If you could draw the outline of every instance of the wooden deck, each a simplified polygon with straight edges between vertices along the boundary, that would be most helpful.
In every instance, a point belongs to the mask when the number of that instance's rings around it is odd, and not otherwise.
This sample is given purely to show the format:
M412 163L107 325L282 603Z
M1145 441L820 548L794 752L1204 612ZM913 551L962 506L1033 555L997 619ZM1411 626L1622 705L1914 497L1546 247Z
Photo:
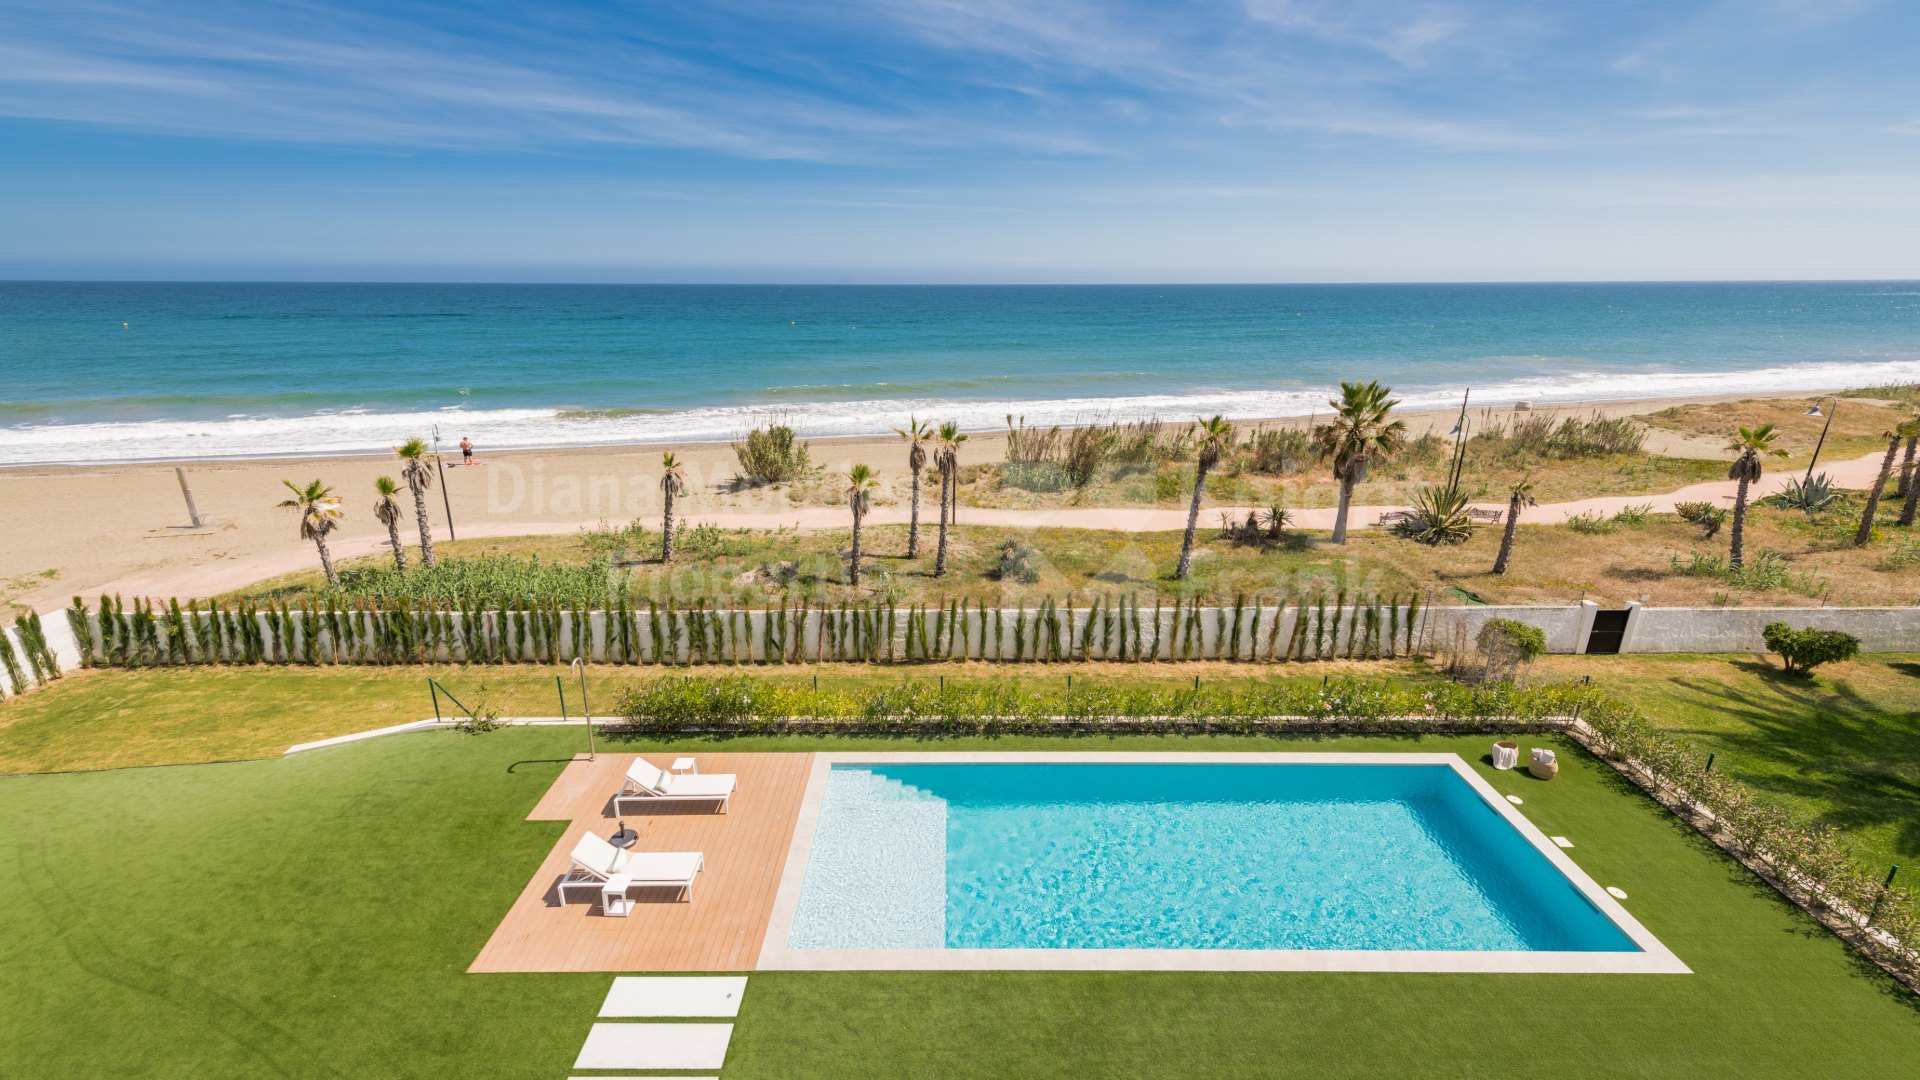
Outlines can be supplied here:
M624 804L628 812L616 820L611 803L634 754L601 754L595 762L579 757L566 767L528 819L571 822L470 968L472 972L598 971L651 972L751 970L759 956L813 757L806 753L699 754L702 773L734 773L740 777L727 814L718 814L709 804ZM665 890L636 890L633 914L622 918L601 916L597 891L570 889L570 902L561 906L554 885L568 870L569 854L584 832L613 833L620 819L639 833L638 851L703 851L706 860L689 903ZM641 754L664 769L676 754Z

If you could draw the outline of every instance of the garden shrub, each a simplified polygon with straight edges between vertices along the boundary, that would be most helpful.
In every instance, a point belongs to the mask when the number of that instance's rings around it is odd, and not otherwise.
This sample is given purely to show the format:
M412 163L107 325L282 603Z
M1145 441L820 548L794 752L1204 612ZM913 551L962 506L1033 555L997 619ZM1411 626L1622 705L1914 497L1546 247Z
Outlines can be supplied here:
M1039 555L1033 547L1023 541L1009 539L1001 546L994 574L996 580L1026 584L1036 583L1040 579Z
M740 468L739 481L756 485L762 485L799 479L810 472L811 466L808 444L798 441L793 428L783 423L773 423L749 431L743 441L732 443Z
M1487 681L1510 682L1521 668L1546 651L1545 633L1538 627L1511 618L1494 618L1484 624L1475 641L1484 663L1482 678Z
M1858 654L1860 643L1857 637L1847 633L1810 627L1794 631L1786 622L1771 622L1764 627L1763 639L1768 649L1782 657L1785 670L1788 674L1810 676L1813 668L1822 664L1851 659Z

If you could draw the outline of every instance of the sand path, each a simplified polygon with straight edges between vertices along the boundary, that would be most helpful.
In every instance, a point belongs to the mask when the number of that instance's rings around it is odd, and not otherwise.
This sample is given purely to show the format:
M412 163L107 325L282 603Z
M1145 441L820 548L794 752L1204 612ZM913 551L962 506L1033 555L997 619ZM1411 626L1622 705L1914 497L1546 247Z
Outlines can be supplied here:
M202 597L230 591L274 576L311 568L316 560L311 545L287 541L281 550L268 554L164 566L119 577L87 592L117 593L123 596ZM1076 528L1145 532L1183 530L1186 519L1185 509L1096 507L1017 510L960 507L961 524L1030 528ZM1630 505L1650 504L1654 512L1671 512L1678 502L1703 501L1731 507L1737 487L1733 480L1690 485L1664 494L1601 497L1558 503L1543 503L1524 512L1523 523L1548 524L1591 512L1609 516ZM846 511L827 507L796 507L785 511L693 512L688 519L728 528L774 528L827 529L846 528L849 523ZM583 517L570 520L482 522L461 527L461 539L511 536L572 534L600 523L598 518ZM1883 455L1871 454L1854 460L1825 463L1821 471L1830 474L1837 486L1859 489L1873 484ZM337 540L332 547L337 560L386 551L384 536L358 536ZM1293 510L1295 528L1331 530L1337 512L1332 507ZM1769 473L1753 487L1750 498L1759 499L1782 490L1801 473ZM1373 527L1382 513L1402 506L1354 505L1349 522L1354 527ZM906 524L909 514L907 506L876 507L867 518L869 524ZM1253 508L1203 508L1201 526L1214 527L1224 512L1242 520ZM1504 512L1505 502L1482 502L1474 505Z

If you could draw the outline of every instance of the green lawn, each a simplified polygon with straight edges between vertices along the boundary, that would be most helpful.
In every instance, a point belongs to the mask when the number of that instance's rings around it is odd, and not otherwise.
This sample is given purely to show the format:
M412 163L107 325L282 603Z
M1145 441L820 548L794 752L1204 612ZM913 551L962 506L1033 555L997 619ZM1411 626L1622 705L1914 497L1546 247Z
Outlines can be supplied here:
M560 831L560 823L523 820L575 745L576 732L519 728L476 738L434 731L270 761L0 779L0 913L0 1070L10 1077L565 1077L611 978L606 975L467 975L463 971ZM1626 889L1629 909L1696 971L1687 976L1054 973L766 974L751 977L726 1079L1191 1075L1226 1077L1907 1077L1920 1054L1920 1003L1602 766L1563 744L1563 774L1550 784L1484 768L1485 738L1361 739L1139 738L1056 741L1007 738L941 741L943 747L1458 751L1504 791L1525 793L1525 812L1546 831L1574 839L1573 857L1602 883ZM727 750L855 747L853 740L733 739ZM709 741L627 745L697 751Z
M1893 862L1907 867L1901 874L1920 872L1920 656L1881 655L1819 669L1811 680L1782 675L1776 657L1634 656L1543 659L1539 674L1587 675L1701 749L1717 754L1716 764L1798 811L1818 817L1845 831L1864 857L1883 870Z

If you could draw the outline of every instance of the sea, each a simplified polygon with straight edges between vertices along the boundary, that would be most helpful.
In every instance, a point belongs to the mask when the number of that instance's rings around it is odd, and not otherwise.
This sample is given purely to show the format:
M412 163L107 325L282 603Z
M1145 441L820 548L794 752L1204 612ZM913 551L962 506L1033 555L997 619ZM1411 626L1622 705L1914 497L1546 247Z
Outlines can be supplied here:
M775 418L810 436L882 433L915 417L978 429L1105 419L1297 416L1321 410L1341 380L1381 380L1409 407L1512 402L1573 405L1621 398L1825 389L1920 381L1920 282L1119 286L802 286L0 282L0 465L375 453L413 435L493 449L726 440Z

